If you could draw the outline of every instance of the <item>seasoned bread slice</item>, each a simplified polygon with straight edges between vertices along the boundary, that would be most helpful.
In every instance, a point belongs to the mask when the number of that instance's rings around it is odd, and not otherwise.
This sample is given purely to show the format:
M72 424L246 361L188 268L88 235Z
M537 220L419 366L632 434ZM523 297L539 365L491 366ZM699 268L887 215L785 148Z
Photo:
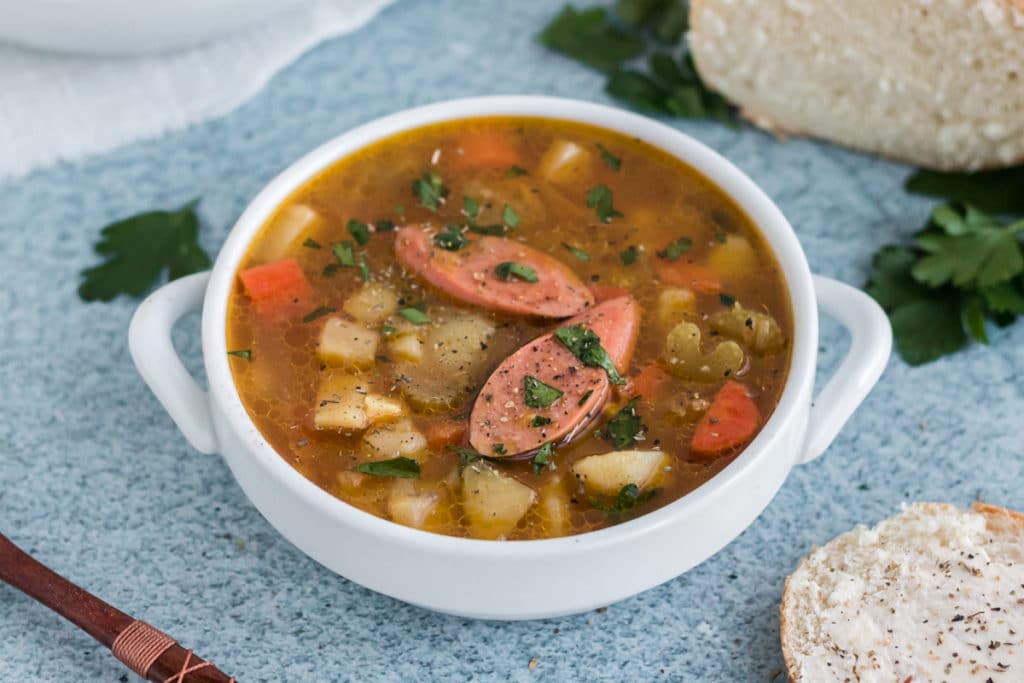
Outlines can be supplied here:
M859 682L863 683L1006 682L1024 680L1024 515L991 505L977 504L967 512L946 504L916 503L870 529L861 526L810 552L787 581L780 612L782 649L789 677L795 683Z
M935 169L973 169L1011 165L1024 160L1024 0L691 0L691 31L688 42L704 82L736 103L747 117L763 127L781 132L819 137Z

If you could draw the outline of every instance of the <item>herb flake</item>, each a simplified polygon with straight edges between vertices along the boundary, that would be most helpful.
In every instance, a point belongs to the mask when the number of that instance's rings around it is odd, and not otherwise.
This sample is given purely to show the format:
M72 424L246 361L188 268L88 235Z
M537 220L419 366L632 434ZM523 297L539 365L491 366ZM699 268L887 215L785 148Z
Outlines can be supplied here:
M403 456L388 460L362 463L352 468L352 471L373 476L412 479L420 479L420 467L417 461Z
M558 328L553 335L585 365L589 367L600 367L605 370L611 383L615 385L626 384L624 380L606 351L600 344L600 338L590 329L581 324L577 324L568 327Z
M546 384L535 377L528 375L524 377L524 401L527 406L531 408L546 408L552 405L562 397L564 392L555 387Z
M514 262L503 262L495 266L495 274L497 278L504 281L508 281L513 277L529 283L534 283L538 282L538 277L535 270L531 267Z
M608 187L602 184L598 184L589 190L586 197L586 206L595 210L596 215L602 223L609 223L615 218L624 216L622 213L614 209L613 204L613 193Z
M420 325L429 324L431 321L430 317L423 311L414 307L407 307L405 308L399 309L398 313L411 323L415 325Z

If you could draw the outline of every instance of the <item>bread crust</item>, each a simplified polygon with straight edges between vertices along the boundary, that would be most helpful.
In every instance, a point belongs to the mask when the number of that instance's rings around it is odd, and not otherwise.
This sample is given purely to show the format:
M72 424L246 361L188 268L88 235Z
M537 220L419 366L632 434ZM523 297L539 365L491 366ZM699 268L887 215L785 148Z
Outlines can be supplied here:
M1024 513L978 501L972 504L971 509L976 512L986 517L986 528L995 533L1019 536L1024 542ZM797 568L786 579L782 599L780 605L780 642L787 678L791 681L796 681L797 671L795 655L788 643L788 626L786 616L787 607L791 598L790 589L792 577L807 560L810 552L801 561ZM944 509L957 509L953 505L941 503L927 503L926 505Z

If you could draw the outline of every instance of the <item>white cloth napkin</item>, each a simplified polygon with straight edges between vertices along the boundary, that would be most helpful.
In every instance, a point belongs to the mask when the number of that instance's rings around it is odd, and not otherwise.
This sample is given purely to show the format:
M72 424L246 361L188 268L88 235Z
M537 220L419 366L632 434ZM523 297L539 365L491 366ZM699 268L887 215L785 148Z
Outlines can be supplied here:
M57 161L78 159L227 113L257 93L274 74L321 41L359 28L394 0L317 0L294 8L260 26L181 52L139 57L93 57L60 55L0 44L0 178L20 175Z

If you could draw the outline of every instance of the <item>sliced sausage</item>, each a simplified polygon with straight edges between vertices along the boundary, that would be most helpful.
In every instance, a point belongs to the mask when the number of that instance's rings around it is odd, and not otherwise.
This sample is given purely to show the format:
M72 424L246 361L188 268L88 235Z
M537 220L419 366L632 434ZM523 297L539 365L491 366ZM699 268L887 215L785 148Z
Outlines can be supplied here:
M396 256L401 265L452 297L486 309L522 315L559 318L575 315L594 304L594 296L570 268L555 258L520 243L503 238L487 236L476 239L457 251L449 251L435 246L431 233L420 227L408 226L397 231L395 246ZM495 268L504 262L514 262L531 268L536 272L537 282L527 282L514 277L504 281L497 276Z
M477 398L470 419L470 444L479 452L491 457L512 457L533 451L547 442L570 440L593 419L599 415L611 392L606 371L598 367L587 367L555 337L552 331L528 343L506 359L489 378ZM632 297L626 296L604 302L564 323L560 327L582 323L600 337L601 344L619 370L624 373L634 350L639 328L639 307ZM525 400L524 381L528 375L564 393L547 408L528 407ZM539 422L551 421L533 427L536 417Z

